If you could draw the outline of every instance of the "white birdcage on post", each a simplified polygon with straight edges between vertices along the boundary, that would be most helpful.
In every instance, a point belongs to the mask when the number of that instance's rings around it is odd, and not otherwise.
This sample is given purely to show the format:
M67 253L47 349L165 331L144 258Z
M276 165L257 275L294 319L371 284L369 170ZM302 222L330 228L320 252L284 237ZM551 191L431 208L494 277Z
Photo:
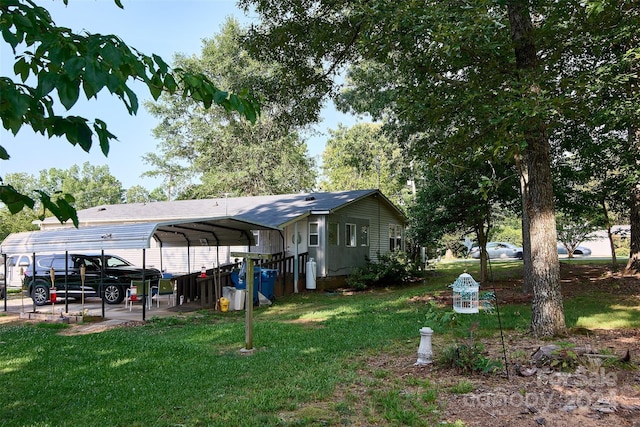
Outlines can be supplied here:
M453 290L453 308L455 312L468 314L479 313L479 283L475 281L471 275L465 272L458 277L453 284L449 285Z

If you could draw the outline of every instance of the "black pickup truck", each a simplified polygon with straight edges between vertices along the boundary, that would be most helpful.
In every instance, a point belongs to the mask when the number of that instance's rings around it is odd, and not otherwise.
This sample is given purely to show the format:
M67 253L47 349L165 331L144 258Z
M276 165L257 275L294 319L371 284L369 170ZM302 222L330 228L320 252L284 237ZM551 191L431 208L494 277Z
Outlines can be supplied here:
M143 276L143 269L135 266L122 258L112 255L90 254L68 254L65 260L65 254L53 254L49 255L36 255L36 263L35 281L32 266L28 266L24 274L23 288L33 300L35 305L39 306L47 304L50 300L50 291L52 287L51 268L55 269L53 283L56 289L58 298L81 298L83 291L81 276L81 266L85 265L84 297L102 297L107 304L118 304L123 301L126 291L132 280L141 280ZM144 271L144 280L150 280L152 286L157 284L162 275L159 270L147 267Z

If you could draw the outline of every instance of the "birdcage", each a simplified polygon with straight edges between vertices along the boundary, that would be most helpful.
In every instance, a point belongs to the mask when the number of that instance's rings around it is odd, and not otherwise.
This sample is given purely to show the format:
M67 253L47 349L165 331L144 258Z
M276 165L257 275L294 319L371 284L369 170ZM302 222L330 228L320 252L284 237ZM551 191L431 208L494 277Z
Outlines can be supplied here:
M455 312L468 314L477 313L479 312L479 283L475 281L471 275L467 273L463 273L450 286L453 290L453 308Z

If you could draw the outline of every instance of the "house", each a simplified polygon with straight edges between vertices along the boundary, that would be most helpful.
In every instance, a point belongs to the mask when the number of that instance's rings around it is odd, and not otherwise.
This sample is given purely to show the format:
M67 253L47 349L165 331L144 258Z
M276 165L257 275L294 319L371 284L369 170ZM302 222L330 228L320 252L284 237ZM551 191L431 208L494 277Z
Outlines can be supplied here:
M146 254L146 264L176 274L197 272L203 267L210 267L233 263L231 252L251 252L273 254L298 258L299 254L307 254L307 260L315 263L317 282L334 282L338 283L356 267L363 265L366 259L377 260L379 254L384 254L397 249L404 249L406 219L403 213L378 190L355 190L351 191L208 199L110 205L104 205L78 211L79 227L100 226L192 219L231 218L265 226L263 230L253 230L255 245L250 247L225 247L213 246L203 238L199 245L192 245L186 251L182 248L161 248L160 242L154 242ZM124 249L113 252L139 264L141 255L139 251ZM40 222L41 230L49 230L70 225L62 225L53 217Z

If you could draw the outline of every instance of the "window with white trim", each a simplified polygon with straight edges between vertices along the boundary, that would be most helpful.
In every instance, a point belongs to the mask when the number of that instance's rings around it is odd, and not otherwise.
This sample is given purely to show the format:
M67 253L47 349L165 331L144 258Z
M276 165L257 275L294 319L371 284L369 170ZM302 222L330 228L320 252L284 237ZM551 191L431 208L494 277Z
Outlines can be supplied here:
M353 247L357 246L357 242L356 238L357 234L357 229L356 224L348 223L346 224L345 225L345 245L348 247Z
M255 241L255 245L253 246L259 246L259 240L260 234L258 230L252 230L253 237Z
M402 250L402 226L399 224L389 224L389 251L398 250Z
M308 226L309 233L308 234L308 238L309 246L319 246L319 224L316 222L310 222Z
M328 224L327 234L328 244L332 246L338 246L339 244L339 224L330 222Z

